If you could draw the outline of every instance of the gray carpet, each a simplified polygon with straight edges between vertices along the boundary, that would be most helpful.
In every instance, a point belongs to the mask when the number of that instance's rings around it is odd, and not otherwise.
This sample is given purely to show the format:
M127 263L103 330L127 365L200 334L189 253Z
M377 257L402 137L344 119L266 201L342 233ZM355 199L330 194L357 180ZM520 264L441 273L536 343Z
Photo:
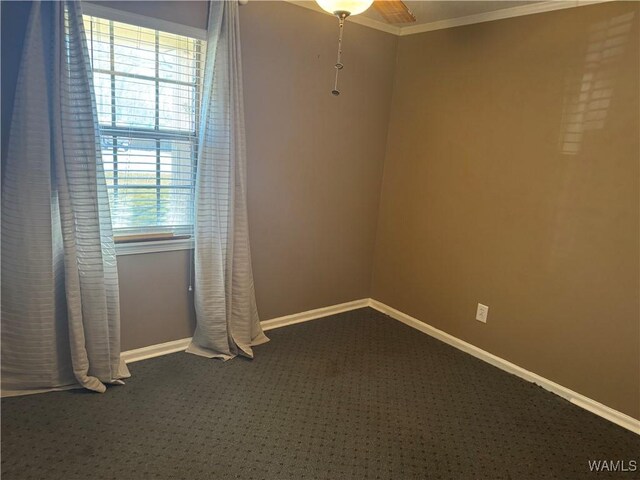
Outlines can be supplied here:
M639 478L638 473L590 474L587 460L640 460L640 438L536 386L504 372L367 308L268 332L273 341L256 349L256 360L238 359L225 363L180 353L131 364L132 376L125 386L111 387L102 395L78 390L2 400L2 479L373 479L537 479Z

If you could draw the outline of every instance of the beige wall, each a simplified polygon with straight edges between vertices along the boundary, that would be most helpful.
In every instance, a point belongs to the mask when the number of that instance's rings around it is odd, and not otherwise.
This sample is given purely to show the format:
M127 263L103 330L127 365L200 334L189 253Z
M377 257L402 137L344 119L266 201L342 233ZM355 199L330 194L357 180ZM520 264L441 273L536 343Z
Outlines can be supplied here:
M121 315L121 349L124 351L184 338L192 336L195 324L192 295L188 292L190 251L186 250L130 255L122 255L118 257Z
M282 2L250 2L241 11L241 18L248 158L248 197L252 253L258 305L261 316L266 319L366 297L369 293L374 243L390 106L397 37L355 24L346 26L340 98L331 95L338 34L337 19Z
M584 7L408 36L400 39L372 285L373 297L455 336L634 417L640 418L639 207L639 3L623 2ZM477 302L490 305L487 325L474 320Z
M338 31L337 20L300 7L280 2L252 2L240 8L245 94L248 165L248 204L253 264L259 313L263 320L366 297L369 293L375 234L393 79L396 37L355 24L346 27L341 85L343 96L336 98L331 95ZM193 324L191 306L185 288L188 264L186 252L119 256L121 292L122 348L126 350L191 336Z

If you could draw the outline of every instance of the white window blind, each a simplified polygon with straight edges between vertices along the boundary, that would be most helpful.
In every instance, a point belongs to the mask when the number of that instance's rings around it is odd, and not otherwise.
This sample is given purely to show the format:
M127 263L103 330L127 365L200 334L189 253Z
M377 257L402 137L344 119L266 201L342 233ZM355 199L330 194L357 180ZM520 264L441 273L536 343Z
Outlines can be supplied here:
M204 44L201 40L85 15L84 20L88 46L92 64L103 158L115 235L166 232L182 234L192 232L199 99L201 82L201 64L204 60Z

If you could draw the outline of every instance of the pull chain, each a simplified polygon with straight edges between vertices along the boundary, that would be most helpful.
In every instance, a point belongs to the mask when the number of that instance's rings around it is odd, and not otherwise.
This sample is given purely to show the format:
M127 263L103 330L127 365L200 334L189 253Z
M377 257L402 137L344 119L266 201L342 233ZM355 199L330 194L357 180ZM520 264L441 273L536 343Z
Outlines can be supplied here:
M194 250L193 248L189 248L189 265L188 292L193 292L193 270L194 254Z
M341 61L342 49L342 42L343 38L344 24L345 20L350 13L340 11L335 14L339 17L339 32L338 45L337 62L335 65L336 70L335 75L334 87L331 93L335 96L341 95L338 89L338 82L339 72L343 69L343 65Z

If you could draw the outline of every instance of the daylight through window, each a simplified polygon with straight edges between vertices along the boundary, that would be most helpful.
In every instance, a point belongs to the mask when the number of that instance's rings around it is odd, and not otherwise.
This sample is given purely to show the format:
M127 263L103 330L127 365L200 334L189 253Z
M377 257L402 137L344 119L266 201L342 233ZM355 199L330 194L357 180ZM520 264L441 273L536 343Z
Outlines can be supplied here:
M115 234L159 232L190 233L192 228L195 168L197 149L197 126L203 42L196 39L89 16L84 18L88 46L92 64L103 159Z

